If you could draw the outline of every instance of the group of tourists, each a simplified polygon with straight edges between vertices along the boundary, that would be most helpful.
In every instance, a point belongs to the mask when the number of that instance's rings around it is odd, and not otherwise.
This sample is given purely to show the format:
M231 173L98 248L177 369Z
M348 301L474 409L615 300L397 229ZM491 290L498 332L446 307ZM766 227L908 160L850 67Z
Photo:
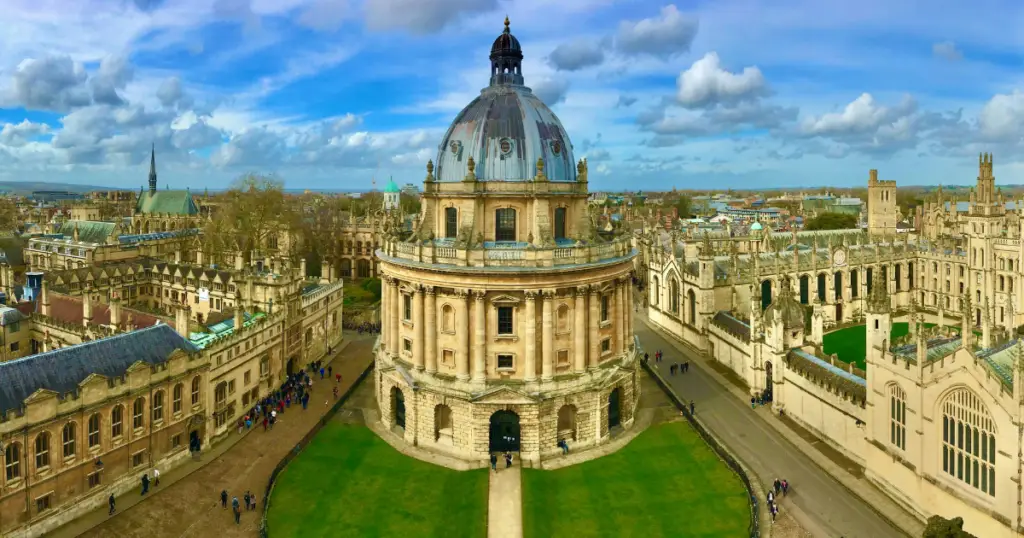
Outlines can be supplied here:
M773 481L772 488L767 495L767 502L768 508L771 514L773 523L774 523L779 511L777 500L777 496L781 493L784 497L787 495L789 486L788 481L784 479L782 480L777 478Z
M506 464L506 469L512 466L513 455L509 450L504 453L504 457ZM490 460L491 466L493 471L497 472L497 464L498 458L495 453L491 453Z
M378 322L375 323L367 322L344 321L342 327L346 330L352 330L357 331L361 336L363 333L372 334L379 334L381 329L381 324Z
M257 504L256 496L248 490L246 490L243 496L246 511L256 510ZM239 500L237 496L232 498L231 503L232 511L236 524L240 524L240 518L241 510ZM227 509L229 493L225 490L222 490L220 494L220 500L223 509Z

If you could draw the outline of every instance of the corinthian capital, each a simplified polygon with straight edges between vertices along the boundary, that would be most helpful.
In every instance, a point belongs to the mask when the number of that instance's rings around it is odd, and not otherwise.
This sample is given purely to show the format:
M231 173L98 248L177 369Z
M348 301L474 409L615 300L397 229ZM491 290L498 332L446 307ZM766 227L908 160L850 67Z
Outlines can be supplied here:
M588 294L590 286L584 285L575 287L575 296L580 297L584 297Z
M527 300L531 300L531 301L536 299L538 295L538 292L534 290L529 290L525 291L525 297Z

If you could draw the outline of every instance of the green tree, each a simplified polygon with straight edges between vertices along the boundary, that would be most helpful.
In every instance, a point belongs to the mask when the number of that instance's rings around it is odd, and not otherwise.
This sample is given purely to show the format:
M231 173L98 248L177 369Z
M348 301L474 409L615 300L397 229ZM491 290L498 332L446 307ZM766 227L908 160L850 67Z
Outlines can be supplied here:
M674 206L678 211L679 218L686 219L691 218L693 214L693 205L691 197L686 194L680 194L674 204Z
M963 519L959 517L951 519L946 519L936 515L929 518L926 527L922 536L924 538L978 538L973 535L963 530Z
M804 229L809 231L822 230L826 230L849 229L857 227L857 217L853 215L827 212L806 221L804 225Z
M5 196L0 196L0 234L17 231L21 226L20 212L16 204L12 198Z
M252 262L252 253L259 251L277 250L281 232L291 232L297 227L299 214L295 210L293 199L287 198L283 191L283 182L270 177L252 174L238 178L223 195L216 214L206 224L204 234L213 250L215 257L229 251L237 251L247 265Z

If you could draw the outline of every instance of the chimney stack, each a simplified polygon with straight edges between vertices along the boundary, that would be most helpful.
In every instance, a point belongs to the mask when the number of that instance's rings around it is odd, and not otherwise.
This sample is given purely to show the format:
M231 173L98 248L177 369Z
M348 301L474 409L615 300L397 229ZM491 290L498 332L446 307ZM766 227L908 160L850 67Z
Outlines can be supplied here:
M332 267L330 261L324 259L322 263L322 267L321 272L322 274L320 282L322 284L327 284L333 279L332 274Z
M121 301L117 295L113 295L110 300L109 306L110 318L110 324L116 327L120 326L122 319L121 320L122 308Z
M87 293L83 293L83 317L82 322L83 326L88 327L91 323L93 317L92 312L91 296Z
M40 313L45 316L50 316L50 304L49 299L48 284L44 277L41 282L40 301Z
M305 279L307 275L307 262L304 256L301 260L300 265L300 270L301 278Z
M189 326L190 310L189 305L181 304L177 306L175 314L175 329L177 333L185 339L189 339Z

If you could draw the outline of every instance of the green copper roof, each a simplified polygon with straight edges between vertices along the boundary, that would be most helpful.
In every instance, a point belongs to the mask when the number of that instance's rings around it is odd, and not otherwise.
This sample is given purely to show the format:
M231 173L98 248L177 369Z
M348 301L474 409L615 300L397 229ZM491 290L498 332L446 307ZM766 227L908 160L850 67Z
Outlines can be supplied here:
M76 226L79 234L78 240L83 242L98 243L105 243L109 237L113 234L116 228L116 224L112 222L87 221L70 220L63 222L58 232L68 239L73 239Z
M384 192L389 193L396 193L400 192L400 190L396 183L392 180L390 180L388 184L386 186L384 190Z
M199 211L192 198L190 191L172 190L157 191L153 192L147 191L142 193L137 202L136 213L152 214L198 215Z

